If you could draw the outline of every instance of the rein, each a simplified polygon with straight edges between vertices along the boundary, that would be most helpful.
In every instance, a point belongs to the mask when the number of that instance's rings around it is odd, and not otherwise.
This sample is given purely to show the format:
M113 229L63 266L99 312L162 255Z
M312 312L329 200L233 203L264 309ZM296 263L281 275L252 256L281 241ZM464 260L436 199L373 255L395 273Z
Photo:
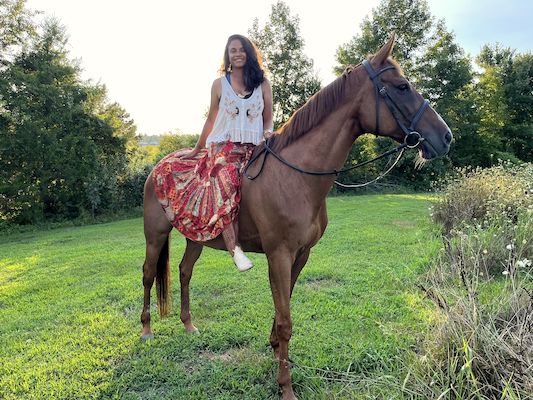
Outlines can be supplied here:
M262 172L268 155L271 154L279 161L292 169L304 174L315 176L324 176L333 175L337 176L342 173L358 168L376 161L399 151L399 155L392 165L383 173L376 178L368 182L361 184L344 184L334 180L335 184L347 188L357 188L366 186L379 180L391 171L401 159L406 149L413 149L419 146L420 143L426 140L415 129L424 112L429 105L429 101L425 100L411 121L409 128L404 125L400 119L398 113L407 121L409 120L390 96L385 87L379 79L379 75L387 70L396 68L393 66L387 66L376 73L369 62L365 59L362 63L374 85L376 92L376 133L379 133L379 114L380 98L382 96L398 125L405 134L404 143L370 160L365 161L344 169L327 171L311 171L305 170L287 161L273 150L268 144L273 138L266 139L263 147L260 152L251 159L245 168L244 174L248 180L255 180ZM263 155L264 155L259 171L254 177L247 173L249 167L259 159Z

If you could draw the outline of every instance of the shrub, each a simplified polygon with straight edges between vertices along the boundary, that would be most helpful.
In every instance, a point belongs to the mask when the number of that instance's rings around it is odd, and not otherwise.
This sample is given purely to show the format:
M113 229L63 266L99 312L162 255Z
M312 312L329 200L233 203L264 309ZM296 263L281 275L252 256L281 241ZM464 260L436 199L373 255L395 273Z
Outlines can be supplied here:
M519 214L533 209L533 164L516 165L508 163L503 163L491 168L483 169L479 168L473 169L462 168L457 170L454 176L439 183L441 195L440 201L434 206L433 219L443 225L445 234L449 234L452 229L460 229L466 225L477 225L482 224L486 226L496 223L500 225L514 225Z
M531 265L531 252L524 254L525 247L509 246L504 247L507 257L504 269L499 277L487 277L487 261L483 259L477 240L471 240L469 233L462 232L435 261L420 287L439 308L440 317L425 341L423 354L411 361L411 382L421 397L437 398L444 393L450 393L446 398L479 398L483 399L506 398L528 398L533 392L533 381L530 376L533 369L533 269Z
M433 219L443 224L444 249L434 260L428 272L418 286L438 307L439 318L425 340L421 354L411 357L407 362L409 371L404 382L404 391L425 398L490 399L501 398L532 399L533 395L533 265L533 208L530 193L533 175L531 163L516 167L502 165L484 170L462 171L447 183L441 199L434 207Z

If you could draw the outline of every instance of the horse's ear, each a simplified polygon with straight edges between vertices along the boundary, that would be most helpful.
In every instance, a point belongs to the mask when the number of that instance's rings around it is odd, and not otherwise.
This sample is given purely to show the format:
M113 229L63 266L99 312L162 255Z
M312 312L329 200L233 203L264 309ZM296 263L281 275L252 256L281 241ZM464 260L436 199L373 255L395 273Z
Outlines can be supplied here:
M376 53L372 60L378 65L379 65L385 62L387 58L391 55L394 45L396 37L395 33L393 32L390 38L386 44Z

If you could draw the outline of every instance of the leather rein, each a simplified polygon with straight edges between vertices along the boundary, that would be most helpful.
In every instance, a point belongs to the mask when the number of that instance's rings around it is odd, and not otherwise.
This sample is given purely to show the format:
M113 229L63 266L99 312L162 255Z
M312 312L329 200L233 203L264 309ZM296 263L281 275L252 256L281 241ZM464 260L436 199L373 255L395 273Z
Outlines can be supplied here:
M424 139L415 129L423 114L429 105L429 101L425 99L413 118L408 128L401 120L400 115L406 121L410 121L401 110L389 94L379 78L379 75L386 71L395 67L391 65L384 68L376 72L368 61L364 60L362 63L374 85L376 94L376 135L379 131L379 121L380 99L383 98L398 125L405 135L404 142L395 148L385 152L374 158L344 169L327 171L313 171L305 170L289 162L282 157L271 148L269 143L273 138L266 139L263 147L260 152L251 159L245 168L244 174L248 180L255 180L262 172L268 155L271 154L282 163L292 169L304 174L316 176L324 176L333 175L337 176L342 173L358 168L398 152L400 153L394 163L386 171L376 178L363 184L352 184L348 185L335 181L337 185L348 188L352 188L363 187L375 182L385 176L399 161L403 155L405 150L417 148ZM255 176L250 176L247 172L249 167L257 161L264 154L260 169Z

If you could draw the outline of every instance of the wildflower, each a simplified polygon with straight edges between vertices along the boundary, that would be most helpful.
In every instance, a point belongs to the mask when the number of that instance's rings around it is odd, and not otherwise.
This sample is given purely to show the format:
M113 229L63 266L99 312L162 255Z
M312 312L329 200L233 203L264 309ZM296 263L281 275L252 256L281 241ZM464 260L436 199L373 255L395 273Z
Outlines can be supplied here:
M483 254L487 254L488 252L485 248L483 251Z
M507 250L513 250L515 248L514 244L508 244L506 247Z
M507 270L505 270L501 273L504 275L508 275L509 273L509 271Z
M522 241L522 245L523 243L524 245L527 243L526 239L523 239Z
M531 267L532 263L532 261L526 258L525 259L517 261L516 266L519 268Z

